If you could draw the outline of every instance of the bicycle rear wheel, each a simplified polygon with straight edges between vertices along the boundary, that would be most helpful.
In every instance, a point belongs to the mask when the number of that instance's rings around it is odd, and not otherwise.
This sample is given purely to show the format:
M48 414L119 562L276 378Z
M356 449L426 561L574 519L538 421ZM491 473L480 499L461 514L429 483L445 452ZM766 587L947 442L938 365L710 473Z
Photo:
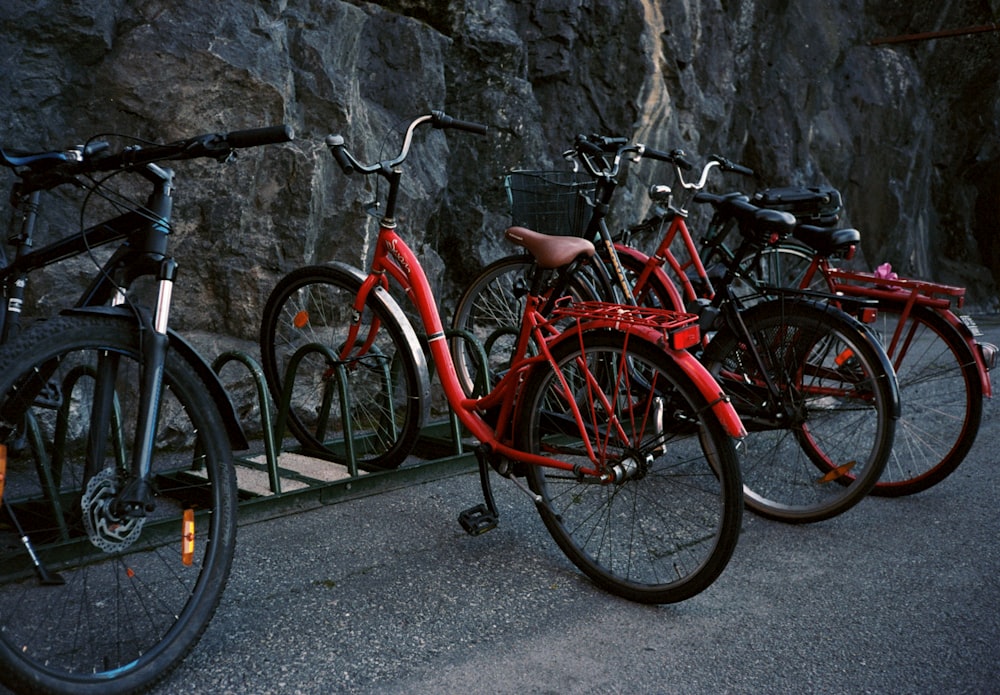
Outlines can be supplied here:
M730 325L720 330L706 348L702 362L725 389L749 432L738 451L746 503L756 514L793 524L818 521L838 515L857 504L874 486L890 457L899 409L899 398L892 369L876 340L865 332L860 324L833 307L788 296L760 303L739 313L748 335L737 334ZM776 400L771 397L765 379L770 377L779 392ZM752 348L761 356L758 363Z
M370 292L365 311L357 318L353 306L363 280L338 265L301 267L285 276L271 292L263 313L260 334L262 367L273 398L280 404L286 396L286 371L293 358L300 357L289 397L288 427L305 449L340 463L349 464L352 448L354 459L360 468L383 469L398 467L412 450L422 424L430 390L424 354L413 332L404 330L405 317L378 292ZM342 357L353 320L361 325L352 350ZM327 347L333 354L333 360L314 346Z
M758 257L754 257L745 263L744 271L756 278L765 286L801 288L811 266L815 254L814 250L793 240L786 239L762 249ZM807 289L826 292L829 288L822 273L817 272ZM751 267L753 261L757 264Z
M562 460L591 465L584 446L588 442L598 454L600 465L617 471L615 482L605 483L554 468L528 466L528 486L543 499L538 508L546 527L568 558L600 587L624 598L648 604L682 601L706 589L723 571L736 545L740 527L742 506L735 446L692 381L662 349L616 331L594 330L553 347L558 373L547 364L531 373L519 405L518 424L519 444L524 451L553 453ZM572 419L570 395L585 419L585 437ZM559 375L568 383L571 393L567 394Z
M871 493L883 496L903 496L923 491L942 481L960 465L974 442L981 422L983 393L979 373L970 347L954 327L933 310L920 306L913 306L891 358L896 369L903 409L891 455L880 479ZM881 301L873 328L885 345L891 340L902 318L903 306Z
M74 316L40 322L0 351L0 422L8 453L0 521L0 681L18 692L109 694L149 688L176 666L201 636L217 606L230 569L236 534L236 489L231 454L220 415L194 368L173 350L168 350L150 478L155 490L155 507L139 518L121 519L108 504L129 477L140 380L139 332L134 322L110 317ZM109 390L109 413L101 418L95 405L102 382Z
M525 298L530 288L536 266L533 258L525 253L502 258L489 265L467 286L458 302L452 323L452 330L464 333L465 337L453 336L450 343L456 373L466 393L472 395L478 379L491 382L508 367L515 348L524 313ZM570 279L568 294L576 300L595 299L595 292L584 279L577 275ZM479 347L483 349L488 367L488 374L483 375ZM484 382L481 396L489 389Z

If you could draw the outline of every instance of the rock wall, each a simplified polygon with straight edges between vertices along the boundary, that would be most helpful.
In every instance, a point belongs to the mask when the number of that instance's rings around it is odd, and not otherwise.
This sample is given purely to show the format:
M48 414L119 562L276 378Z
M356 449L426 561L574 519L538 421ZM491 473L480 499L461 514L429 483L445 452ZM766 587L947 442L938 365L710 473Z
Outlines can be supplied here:
M485 263L510 251L499 236L508 221L501 177L506 169L561 167L560 153L578 132L625 134L662 149L682 147L698 160L717 152L756 168L768 183L831 183L846 193L850 223L862 229L864 264L890 261L902 273L969 286L971 303L982 310L996 310L1000 252L994 233L1000 214L1000 31L872 47L877 37L994 23L1000 15L1000 0L961 2L730 0L505 0L404 0L369 3L332 0L275 0L200 2L189 0L6 0L0 22L3 45L0 95L7 117L0 125L0 145L25 149L60 147L108 132L161 141L212 130L230 130L284 122L295 126L296 143L243 152L234 163L179 162L174 249L183 273L175 315L178 328L253 339L263 302L278 276L299 265L335 259L361 263L376 230L363 208L375 195L374 181L343 176L321 144L326 133L341 132L357 155L370 160L394 154L401 124L434 108L492 125L490 137L426 131L417 140L400 205L411 240L439 285L446 314L462 285ZM65 303L94 266L86 258L52 270L32 283L35 311L50 311ZM638 219L647 207L643 191L650 182L669 182L669 172L650 161L631 166L615 210L621 224ZM43 222L40 243L80 224L78 192L57 195ZM90 201L84 219L98 220L102 204ZM747 181L720 181L719 188L751 187Z

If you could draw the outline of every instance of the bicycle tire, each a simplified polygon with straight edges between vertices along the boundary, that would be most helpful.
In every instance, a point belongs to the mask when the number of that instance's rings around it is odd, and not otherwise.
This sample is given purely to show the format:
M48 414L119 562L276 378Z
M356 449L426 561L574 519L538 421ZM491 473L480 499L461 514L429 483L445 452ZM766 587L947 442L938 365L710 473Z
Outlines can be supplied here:
M237 492L229 444L219 412L194 368L172 349L167 352L152 468L156 506L140 521L123 521L107 513L107 503L128 466L137 408L140 334L133 319L76 314L39 322L0 350L0 410L3 414L3 441L9 445L0 527L0 681L17 692L92 694L126 693L149 688L173 670L198 641L215 612L229 574L235 544ZM114 393L117 398L116 416L104 420L109 431L93 433L108 444L105 456L87 469L84 460L91 420L97 360L102 356L118 362ZM193 509L193 549L184 547L182 518ZM42 569L37 569L22 535L28 538ZM10 422L27 423L16 431Z
M422 427L429 391L429 378L420 345L405 318L385 292L378 290L370 292L356 342L366 342L369 328L376 325L376 337L372 346L332 366L324 354L313 351L303 355L289 399L287 427L306 450L341 464L350 464L349 438L358 468L374 470L397 468L410 453ZM263 313L259 337L263 371L274 402L283 403L287 367L297 351L309 344L323 344L336 355L345 343L354 312L353 303L361 287L362 276L336 264L298 268L281 279L270 294ZM347 397L349 420L345 418L342 397ZM353 437L347 438L348 427L353 428ZM324 397L329 410L324 418Z
M629 600L645 603L670 603L688 599L710 586L726 567L737 542L743 512L735 446L692 381L662 348L614 330L592 330L552 347L557 368L572 387L582 384L584 363L592 379L590 388L573 389L581 398L603 389L630 441L609 435L605 408L582 408L591 440L605 465L634 463L634 472L617 483L601 484L566 471L538 466L527 466L528 487L542 498L537 508L546 527L566 556L599 587ZM567 403L558 375L547 363L529 375L517 412L519 446L529 452L555 451L561 459L591 464L581 449L582 436L575 424L559 427ZM649 409L656 401L663 405L662 415L651 418Z
M891 356L897 376L903 409L896 431L893 449L882 475L870 493L878 496L897 497L921 492L941 482L961 464L974 442L981 422L983 391L971 347L946 319L930 308L916 305L910 310L910 324L901 343L909 345L901 356ZM763 251L757 275L768 284L791 287L800 286L815 252L794 242L784 241ZM902 303L878 299L878 319L873 327L883 344L892 337L903 311ZM824 275L817 272L810 289L829 291Z
M813 249L798 242L786 239L762 249L758 257L751 257L744 265L744 271L756 278L765 286L800 288L811 266L815 253ZM829 289L823 275L818 271L807 289L825 292Z
M533 258L525 253L502 258L488 265L464 290L457 304L452 323L451 351L456 373L466 395L475 393L478 379L484 381L479 386L480 396L489 390L489 385L508 367L515 348L524 313L525 298L529 290L536 267ZM593 299L596 293L579 274L570 279L568 293L576 299ZM483 377L480 366L481 360L478 350L481 346L488 362L488 378Z
M980 426L983 406L982 384L972 349L955 328L934 310L921 306L913 306L899 345L905 345L904 351L891 356L896 370L903 409L891 455L879 481L871 494L893 497L915 494L940 483L961 464L974 442ZM902 315L903 305L880 300L873 329L883 342L890 340Z
M816 522L841 514L860 502L875 485L890 455L899 411L899 399L892 368L877 341L849 316L832 306L793 297L781 297L759 303L739 313L761 357L766 371L780 391L781 407L773 408L763 382L764 376L744 337L729 326L721 327L705 349L702 361L730 397L749 432L738 451L746 505L761 516L790 523Z

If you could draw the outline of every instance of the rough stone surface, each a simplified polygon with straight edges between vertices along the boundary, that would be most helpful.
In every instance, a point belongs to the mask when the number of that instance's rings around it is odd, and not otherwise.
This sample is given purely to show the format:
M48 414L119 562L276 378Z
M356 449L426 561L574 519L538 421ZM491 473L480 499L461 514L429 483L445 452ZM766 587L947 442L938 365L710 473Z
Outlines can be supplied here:
M175 315L178 328L254 339L263 302L279 276L299 265L336 259L359 264L369 250L376 227L363 210L375 193L373 181L343 175L322 146L323 136L339 131L363 160L394 154L401 124L434 108L493 126L486 139L453 131L420 133L399 204L409 240L420 252L448 310L458 291L483 264L510 251L499 235L509 220L500 177L511 167L561 167L560 153L581 131L627 135L661 149L682 147L698 160L716 152L755 167L769 183L830 183L845 192L850 223L862 230L866 266L889 260L900 273L969 286L971 305L996 309L1000 246L995 233L1000 212L1000 31L872 47L878 37L990 24L1000 18L1000 2L713 0L669 3L650 0L401 0L372 3L325 0L195 1L189 0L8 0L0 17L0 97L7 117L0 125L0 145L24 149L58 148L106 132L162 141L202 132L289 122L298 134L295 144L244 151L235 163L179 162L175 250L183 271ZM85 258L39 275L31 287L36 312L52 311L77 291L93 264ZM631 166L615 210L620 224L642 217L648 183L671 181L666 168L646 162ZM39 243L79 227L79 194L61 192L44 218ZM101 203L90 201L84 219L100 220ZM750 187L747 181L720 180L717 188Z

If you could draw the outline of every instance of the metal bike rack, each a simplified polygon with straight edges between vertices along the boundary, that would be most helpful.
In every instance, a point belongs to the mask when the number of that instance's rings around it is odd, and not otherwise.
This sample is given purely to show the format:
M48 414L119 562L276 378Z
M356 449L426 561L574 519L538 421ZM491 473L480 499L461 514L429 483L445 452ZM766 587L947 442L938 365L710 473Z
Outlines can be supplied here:
M255 439L257 455L235 455L240 508L266 509L324 504L477 470L475 455L463 447L461 426L454 414L429 424L421 432L412 455L399 468L382 471L364 471L358 466L353 437L355 423L350 418L351 400L345 366L328 347L314 343L303 347L293 356L286 374L287 388L274 411L261 365L247 353L237 350L224 352L211 364L217 375L230 363L242 364L252 379L260 415L260 437ZM338 388L326 394L325 409L338 397L342 412L349 414L343 428L347 435L342 443L346 462L338 462L327 456L295 446L282 446L291 400L291 387L299 364L306 355L319 353L332 368L339 371ZM60 387L63 398L52 404L56 420L54 453L47 452L33 414L29 413L25 421L24 444L32 450L45 503L58 510L62 502L59 491L62 465L59 442L66 436L72 393L81 379L95 377L93 370L79 369L70 373ZM112 412L111 453L122 466L125 459L121 407L116 398ZM485 375L485 355L477 343L477 357L484 366L480 373ZM68 528L61 528L63 538L69 538ZM464 339L476 340L467 334Z
M452 411L446 419L430 423L422 430L413 455L398 468L384 471L364 471L359 468L354 447L354 423L351 418L351 398L344 363L325 345L314 343L303 346L295 353L286 369L285 388L275 415L261 365L247 353L237 350L224 352L211 365L217 375L230 363L242 364L252 378L260 408L262 456L235 456L241 509L325 504L476 470L475 456L462 445L462 427ZM293 384L300 363L307 354L319 354L339 373L337 393L325 392L321 408L328 410L336 396L346 417L343 428L345 435L342 442L346 462L338 462L315 451L308 451L299 446L283 446ZM448 335L470 341L482 366L479 374L486 374L485 350L472 335L464 331L453 331ZM241 470L267 474L267 490L241 484ZM477 382L477 390L485 388L481 382Z

